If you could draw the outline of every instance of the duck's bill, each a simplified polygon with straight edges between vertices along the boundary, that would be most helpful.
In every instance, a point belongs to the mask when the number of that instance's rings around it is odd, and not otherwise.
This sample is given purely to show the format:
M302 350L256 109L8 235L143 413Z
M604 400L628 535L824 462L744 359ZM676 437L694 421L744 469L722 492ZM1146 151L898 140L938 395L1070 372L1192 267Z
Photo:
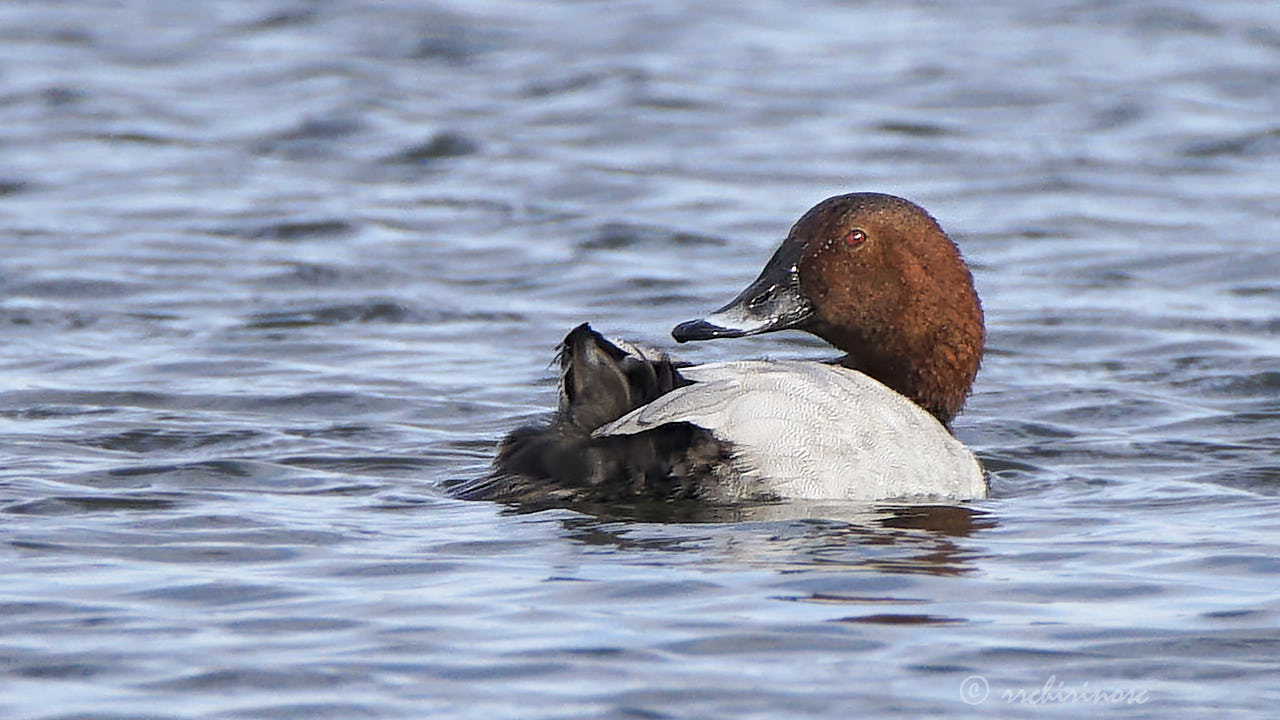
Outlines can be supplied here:
M672 331L673 338L678 342L741 337L800 327L811 317L813 311L810 303L800 290L792 259L784 255L785 243L769 262L759 277L728 304L703 318L687 321L676 326Z

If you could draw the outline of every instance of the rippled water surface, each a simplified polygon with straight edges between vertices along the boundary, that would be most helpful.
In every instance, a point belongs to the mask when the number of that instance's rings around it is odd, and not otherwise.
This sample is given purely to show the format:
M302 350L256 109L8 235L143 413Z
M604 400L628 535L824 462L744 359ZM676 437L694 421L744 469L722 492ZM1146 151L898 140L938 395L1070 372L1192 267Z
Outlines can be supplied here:
M1280 4L1259 2L819 3L746 2L632 3L82 2L0 6L0 640L0 716L16 718L739 718L973 715L1266 717L1280 701L1280 23ZM760 506L704 515L624 508L528 513L447 498L443 484L483 472L499 435L553 405L552 347L576 323L663 346L671 326L723 302L753 276L794 219L823 196L860 189L899 193L931 209L970 258L987 311L990 350L958 432L992 472L993 498L959 507ZM678 348L688 360L827 354L813 339L790 334ZM1120 695L1081 706L1089 689Z

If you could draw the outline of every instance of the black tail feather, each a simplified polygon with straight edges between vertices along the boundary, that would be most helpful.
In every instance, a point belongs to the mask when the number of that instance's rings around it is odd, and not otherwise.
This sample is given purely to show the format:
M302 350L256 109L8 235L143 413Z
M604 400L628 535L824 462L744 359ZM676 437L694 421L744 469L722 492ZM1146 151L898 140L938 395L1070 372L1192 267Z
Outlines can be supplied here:
M520 427L501 441L491 474L456 486L454 494L465 499L532 500L606 500L640 496L659 499L696 496L698 490L684 474L690 447L702 446L701 455L718 454L709 433L688 425L667 425L639 435L591 438L594 430L688 382L680 376L676 365L662 353L623 350L584 324L573 329L559 346L558 358L561 375L561 397L559 411L545 424Z

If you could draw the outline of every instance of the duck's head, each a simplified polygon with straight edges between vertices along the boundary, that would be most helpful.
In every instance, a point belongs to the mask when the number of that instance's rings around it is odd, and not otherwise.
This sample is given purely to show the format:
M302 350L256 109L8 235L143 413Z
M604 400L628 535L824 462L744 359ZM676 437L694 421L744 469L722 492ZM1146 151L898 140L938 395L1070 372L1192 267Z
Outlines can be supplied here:
M803 215L756 279L731 302L702 319L680 323L671 333L678 342L746 336L794 328L815 334L847 354L841 363L875 378L917 403L947 424L961 409L978 369L984 342L983 315L970 272L953 242L926 210L902 198L878 193L855 193L828 198Z

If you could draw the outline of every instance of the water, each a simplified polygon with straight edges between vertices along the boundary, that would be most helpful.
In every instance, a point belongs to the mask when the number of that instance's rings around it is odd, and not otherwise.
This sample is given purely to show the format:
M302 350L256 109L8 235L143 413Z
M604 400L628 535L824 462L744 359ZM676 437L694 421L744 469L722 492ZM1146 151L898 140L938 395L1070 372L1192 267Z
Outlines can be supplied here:
M818 717L964 715L1264 717L1280 702L1280 251L1280 7L1272 3L815 3L802 11L777 2L614 3L83 2L0 7L0 327L0 716L18 718ZM990 327L990 350L958 432L992 472L993 498L959 508L762 507L704 517L622 508L525 514L447 498L442 483L483 471L499 435L553 405L552 346L576 323L664 346L671 326L721 303L752 278L791 222L820 198L855 189L898 193L924 204L955 236L973 265ZM679 348L689 360L825 354L814 340L790 334ZM1115 702L1080 704L1091 689L1119 693Z

